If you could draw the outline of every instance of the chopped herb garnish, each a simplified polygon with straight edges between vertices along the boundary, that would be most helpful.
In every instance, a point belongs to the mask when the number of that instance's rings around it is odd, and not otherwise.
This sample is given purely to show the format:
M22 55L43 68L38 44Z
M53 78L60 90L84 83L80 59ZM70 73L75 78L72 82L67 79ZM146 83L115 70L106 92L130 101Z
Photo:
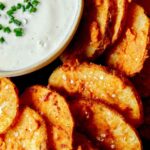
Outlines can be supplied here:
M26 10L26 9L25 5L22 5L22 11L25 12Z
M5 41L4 37L0 37L0 43L4 43Z
M37 0L33 0L32 5L34 6L38 6L39 3L41 3Z
M4 32L9 33L11 32L11 29L9 27L5 27L3 30Z
M32 7L32 5L29 1L26 6L26 9L30 9L28 8Z
M15 28L14 31L16 36L23 36L24 32L23 28Z
M14 5L6 12L9 17L9 23L12 23L16 25L17 26L21 26L25 24L22 24L22 21L17 19L14 14L17 13L18 10L21 9L22 9L23 12L35 13L37 11L37 7L39 4L40 3L39 0L24 0L24 3L18 3L15 5ZM13 31L17 37L25 35L24 34L24 28L20 27L13 29L15 30L10 30L12 29L8 26L6 26L6 27L1 24L0 25L0 30L1 30L6 33L11 33ZM0 3L0 10L6 9L4 8L6 7L1 1ZM0 43L4 43L5 41L4 37L0 37Z
M12 16L14 13L14 11L10 9L10 10L7 11L7 15L10 16Z
M17 9L17 6L12 6L11 9L14 13Z
M5 5L1 2L0 3L0 10L4 10L5 9Z
M33 13L37 11L37 8L33 7L30 9L30 13Z
M22 24L22 22L20 20L16 19L14 19L13 22L15 24L18 26L21 26Z
M17 5L17 9L21 9L22 5L23 4L19 3Z

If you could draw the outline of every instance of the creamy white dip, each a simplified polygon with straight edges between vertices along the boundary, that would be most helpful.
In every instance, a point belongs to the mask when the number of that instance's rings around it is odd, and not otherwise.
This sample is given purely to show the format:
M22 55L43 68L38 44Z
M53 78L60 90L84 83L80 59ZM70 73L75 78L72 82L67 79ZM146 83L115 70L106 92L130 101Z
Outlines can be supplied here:
M25 31L24 36L20 37L16 37L13 33L10 34L0 31L0 36L2 36L6 39L6 43L0 44L0 70L8 71L12 71L21 69L26 68L37 63L46 59L57 50L60 45L66 38L69 33L76 18L76 14L79 4L74 0L39 0L40 2L37 8L37 12L32 14L27 12L24 13L20 10L14 15L23 22L23 27ZM4 11L0 11L1 16L0 17L0 24L8 25L12 28L17 27L12 24L8 24L10 18L6 14L7 10L12 6L23 2L23 0L0 0L2 2L6 5L6 9Z

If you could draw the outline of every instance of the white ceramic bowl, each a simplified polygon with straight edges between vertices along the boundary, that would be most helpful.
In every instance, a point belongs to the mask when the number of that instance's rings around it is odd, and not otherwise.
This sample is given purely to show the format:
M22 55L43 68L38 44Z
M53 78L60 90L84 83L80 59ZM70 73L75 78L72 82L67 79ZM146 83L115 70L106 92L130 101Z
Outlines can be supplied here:
M3 77L11 77L23 75L30 73L42 68L43 67L49 64L57 58L65 49L68 45L72 39L76 31L80 21L82 15L83 9L83 0L69 0L73 2L72 6L73 6L72 8L73 14L74 15L70 14L72 18L70 22L70 20L66 20L67 22L68 29L61 38L61 40L59 39L60 42L58 42L57 48L53 49L49 49L50 53L45 57L41 60L36 62L35 63L28 66L20 69L12 70L0 71L0 76ZM53 10L57 12L58 11L57 5L55 5L55 8L53 5ZM65 3L64 5L61 5L61 7L65 7ZM58 0L58 2L62 2L60 1ZM59 19L58 17L57 19ZM9 58L8 59L9 61Z

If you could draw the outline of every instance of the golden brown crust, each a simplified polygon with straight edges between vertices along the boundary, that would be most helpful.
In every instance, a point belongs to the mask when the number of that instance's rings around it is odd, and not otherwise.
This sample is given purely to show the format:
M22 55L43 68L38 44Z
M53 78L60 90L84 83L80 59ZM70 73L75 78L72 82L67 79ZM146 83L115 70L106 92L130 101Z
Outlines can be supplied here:
M49 131L48 129L49 140L48 138L49 144L49 148L53 150L72 150L72 137L70 137L70 136L62 127L50 124L48 124L48 127Z
M51 133L50 141L54 140L52 145L50 146L56 146L51 148L55 149L58 149L58 147L61 147L61 149L71 149L72 141L73 124L73 120L69 109L67 104L64 98L57 93L45 87L38 85L36 85L26 89L21 98L22 102L27 104L31 104L33 107L35 109L47 120L51 129L49 133ZM59 141L56 142L55 140L58 139L59 137ZM65 144L64 142L65 139ZM67 140L67 144L66 142Z
M147 16L145 14L143 8L134 3L131 3L128 12L126 24L126 28L121 38L111 51L109 55L108 54L107 63L108 65L119 70L128 76L132 76L134 75L142 69L144 61L145 61L147 53L146 45L147 45L148 36L149 24L149 20Z
M124 115L129 122L134 125L138 125L141 123L143 114L141 101L137 93L131 83L124 77L113 70L109 70L106 68L102 66L93 64L84 63L80 64L73 62L74 63L69 63L65 64L57 69L53 72L49 79L49 86L54 89L61 92L73 97L83 97L87 98L100 100L113 107L117 110Z
M128 4L127 0L85 0L85 8L84 15L82 20L77 34L72 44L64 53L61 57L61 58L63 62L78 58L81 62L82 61L86 59L94 59L96 58L103 53L106 48L116 41L120 34L124 25L123 20L125 20L125 11Z
M90 100L84 100L80 99L74 101L70 103L70 106L71 110L76 122L76 124L79 128L81 131L85 132L105 149L109 150L113 149L124 150L130 149L135 150L140 150L142 149L140 140L139 139L136 133L132 127L127 123L124 120L118 113L107 107L104 104Z
M113 32L112 37L112 44L119 38L121 34L123 29L124 29L124 25L126 21L126 17L128 5L128 1L126 0L116 0L116 9L115 16L116 14L114 23L113 28L112 34Z
M38 150L47 150L47 133L46 126L44 121L39 114L38 114L33 110L28 107L24 108L18 121L15 125L15 126L8 130L5 136L4 140L6 147L6 149L4 150L23 150L21 149L27 150L31 149Z
M4 133L14 122L18 112L18 107L19 103L17 90L16 87L9 79L5 78L0 78L0 134Z

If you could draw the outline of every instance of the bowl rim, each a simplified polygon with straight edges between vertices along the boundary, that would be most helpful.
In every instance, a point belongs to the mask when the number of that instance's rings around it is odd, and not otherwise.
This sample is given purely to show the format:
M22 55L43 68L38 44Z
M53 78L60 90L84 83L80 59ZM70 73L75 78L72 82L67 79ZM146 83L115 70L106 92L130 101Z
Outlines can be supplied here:
M41 69L49 64L55 60L67 47L73 38L73 37L76 32L80 22L83 12L84 4L84 0L78 0L78 12L77 10L76 15L73 23L71 27L73 28L69 30L71 31L67 34L67 36L62 42L59 46L51 55L44 59L39 62L36 63L28 67L22 69L11 71L0 71L0 77L15 77L28 74L38 70Z

